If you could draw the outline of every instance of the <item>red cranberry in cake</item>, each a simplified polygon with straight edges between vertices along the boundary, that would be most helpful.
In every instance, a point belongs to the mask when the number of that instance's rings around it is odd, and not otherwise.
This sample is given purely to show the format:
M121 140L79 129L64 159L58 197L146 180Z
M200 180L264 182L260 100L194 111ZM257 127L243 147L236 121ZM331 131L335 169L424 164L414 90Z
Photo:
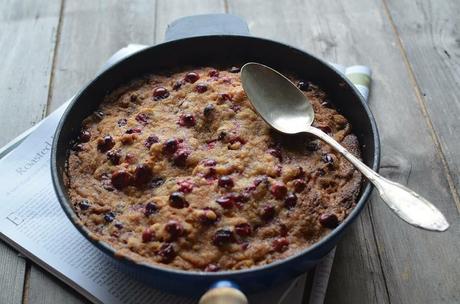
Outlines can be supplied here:
M208 90L208 86L205 84L197 84L195 88L195 91L199 93L203 93L207 91Z
M133 178L131 174L128 172L122 169L112 174L111 181L112 185L117 189L120 190L128 186L132 183Z
M178 124L181 126L187 127L191 127L195 126L196 122L195 118L193 114L184 114L180 115Z
M194 83L200 78L198 74L194 72L190 72L186 74L184 78L185 81L190 83Z
M158 255L161 257L161 261L164 263L169 263L173 261L176 256L176 251L173 244L171 243L163 243L161 246L159 252L158 250Z
M216 231L213 240L213 244L216 246L220 247L229 243L231 243L235 240L233 232L229 229L220 229Z
M250 224L246 223L244 223L236 225L234 229L237 235L244 237L248 236L252 233L252 229Z
M284 197L287 193L287 188L284 183L277 181L271 185L270 191L275 198L280 199L284 198Z
M187 207L189 205L185 198L184 194L180 192L174 192L170 195L169 200L169 205L174 208L181 209Z
M172 241L176 240L181 236L182 236L184 232L184 228L183 227L179 222L174 220L170 220L165 226L165 230L169 235L169 240Z
M287 209L291 209L295 207L297 203L297 197L295 193L288 193L287 197L285 198L284 205Z
M82 130L80 133L79 137L79 141L84 143L89 141L91 137L91 134L89 130Z
M170 93L169 92L166 88L162 87L156 87L153 92L153 96L154 100L159 100L164 99L168 97L169 97Z
M148 136L144 143L144 146L150 149L150 148L154 143L158 143L159 142L159 138L155 135L151 135L149 136Z
M137 165L135 170L134 173L134 183L138 186L140 186L148 183L151 179L153 175L152 170L148 165L144 164L140 164L138 165Z
M320 215L322 216L319 217L319 221L321 225L327 228L332 229L338 226L339 222L337 217L336 215L332 213L327 212Z
M231 177L227 176L223 176L219 178L218 185L221 187L228 189L232 188L234 185L233 179Z
M104 153L111 149L115 146L115 142L112 136L108 135L106 136L105 136L101 139L98 140L98 144L97 146L99 151Z
M278 252L283 252L287 250L289 245L289 241L285 238L278 238L274 240L273 239L272 245L274 250Z
M173 139L169 139L166 141L165 142L163 146L163 152L167 154L171 154L177 151L179 143L177 139L171 138Z

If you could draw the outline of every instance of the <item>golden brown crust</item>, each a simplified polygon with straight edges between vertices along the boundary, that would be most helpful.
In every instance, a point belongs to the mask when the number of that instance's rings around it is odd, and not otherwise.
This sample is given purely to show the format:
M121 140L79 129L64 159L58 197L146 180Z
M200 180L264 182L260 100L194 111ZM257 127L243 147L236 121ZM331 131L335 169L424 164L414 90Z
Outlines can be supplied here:
M121 88L107 96L99 112L85 119L79 140L68 159L69 194L81 222L101 240L108 242L117 250L118 255L149 263L159 263L182 269L214 271L246 268L266 264L291 255L318 241L347 216L354 206L360 189L361 175L346 161L325 144L304 136L290 136L274 133L253 111L241 86L239 74L207 67L165 76L151 75ZM347 120L335 110L327 106L325 94L312 84L304 91L315 108L316 118L314 124L332 135L355 155L359 156L359 144Z

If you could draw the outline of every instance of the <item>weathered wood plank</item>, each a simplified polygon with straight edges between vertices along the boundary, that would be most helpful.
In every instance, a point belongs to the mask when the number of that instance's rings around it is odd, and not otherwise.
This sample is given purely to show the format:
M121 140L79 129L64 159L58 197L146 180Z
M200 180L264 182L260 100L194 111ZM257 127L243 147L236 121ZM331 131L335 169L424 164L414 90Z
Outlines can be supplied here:
M15 251L3 243L0 243L0 291L0 303L5 303L18 304L22 302L23 289L25 276L26 264L25 260L19 257Z
M446 214L453 225L447 233L439 234L418 230L407 225L395 217L374 193L369 206L370 216L365 213L339 246L326 301L330 303L392 302L399 303L426 303L455 302L456 291L454 285L460 274L460 266L452 261L459 249L459 219L446 177L441 159L437 152L414 91L393 31L382 4L363 0L355 1L329 1L327 5L319 1L309 1L308 5L302 1L267 2L263 1L229 1L230 11L246 17L252 33L286 42L308 50L328 60L348 64L368 64L373 68L374 74L370 105L379 125L383 150L382 173L400 182L405 183L431 200ZM362 234L355 232L359 229Z
M50 103L48 109L48 114L78 91L84 84L92 78L103 64L114 52L130 43L153 44L155 20L155 2L148 0L124 1L97 1L87 0L83 1L69 0L64 3L62 25L56 52L56 57L50 92ZM74 292L68 287L52 276L36 266L32 266L27 297L28 303L86 303L85 299Z
M457 207L460 213L460 201L458 197L460 193L460 160L459 156L460 144L458 133L460 122L458 118L460 112L460 21L458 17L460 13L460 3L454 0L446 1L396 1L384 1L394 24L408 58L408 63L414 74L420 103L426 109L440 143L452 180L451 188L456 194Z
M159 43L163 41L166 28L169 23L181 17L199 14L220 13L224 13L225 9L224 0L195 0L191 1L173 0L157 0L157 6L155 38L155 43Z
M30 127L41 119L46 105L48 93L48 87L51 71L51 64L54 53L56 33L59 20L60 8L60 1L51 1L44 3L39 3L35 1L0 1L0 56L3 60L0 72L0 123L2 131L0 135L0 147L26 129ZM25 261L4 243L0 243L0 303L22 303L26 265Z
M41 269L35 266L32 267L29 279L29 289L27 293L27 303L34 304L57 303L75 304L90 303L89 301L83 298L83 297L63 283L57 280Z
M46 106L51 69L51 64L54 52L56 33L59 18L60 6L59 0L42 3L30 0L22 1L7 0L0 2L0 54L2 60L2 67L0 71L0 100L2 132L0 136L0 146L4 145L9 140L42 119L44 110Z
M103 64L113 53L130 43L152 44L154 38L155 14L155 1L147 0L121 1L99 1L87 0L81 1L71 0L65 2L61 32L56 55L56 65L53 71L53 79L48 110L50 112L63 103L92 79Z

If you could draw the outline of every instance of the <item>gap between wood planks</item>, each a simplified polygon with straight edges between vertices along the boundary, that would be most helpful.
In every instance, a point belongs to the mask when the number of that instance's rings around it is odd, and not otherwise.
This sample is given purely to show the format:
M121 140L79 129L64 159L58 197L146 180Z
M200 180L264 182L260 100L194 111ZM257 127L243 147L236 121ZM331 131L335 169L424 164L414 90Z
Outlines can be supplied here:
M52 97L52 90L55 70L54 68L56 64L58 47L60 41L64 10L65 4L65 0L61 0L61 4L59 12L59 17L55 37L55 45L53 49L53 56L52 60L50 77L48 85L48 92L47 101L45 106L42 112L42 119L46 117L49 113L48 112L49 107ZM32 263L25 257L26 265L23 288L22 303L27 304L29 303L29 292L30 278Z
M434 128L431 118L429 114L424 100L422 96L421 89L418 83L413 69L408 57L407 52L403 44L396 25L391 15L390 11L388 7L387 0L382 0L383 5L385 14L389 20L393 31L397 39L397 45L401 52L403 59L405 65L409 73L410 79L413 85L416 95L416 99L419 104L426 122L437 151L440 157L449 187L458 212L460 213L460 198L454 183L451 171L448 164L438 136Z
M46 105L43 110L42 115L42 119L49 114L48 111L52 97L52 90L54 81L55 67L57 59L58 46L60 41L63 18L65 4L65 0L61 0L61 4L59 14L59 18L57 26L56 33L55 45L53 51L53 56L52 61L50 78L48 86L48 96Z

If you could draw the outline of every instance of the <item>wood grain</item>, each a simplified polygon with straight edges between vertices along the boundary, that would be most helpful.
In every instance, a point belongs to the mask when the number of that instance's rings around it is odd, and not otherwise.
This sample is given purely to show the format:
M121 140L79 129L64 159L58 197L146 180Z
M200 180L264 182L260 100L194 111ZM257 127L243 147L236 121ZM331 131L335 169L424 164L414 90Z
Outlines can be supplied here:
M53 59L56 34L59 19L60 7L60 1L50 1L43 3L29 0L25 1L5 1L0 1L0 56L2 60L2 67L0 71L0 124L1 128L0 141L0 147L20 133L42 119L47 100L52 58ZM0 303L22 303L26 264L24 260L18 257L16 253L4 244L0 242Z
M77 92L83 85L94 77L99 69L114 52L130 43L153 44L155 22L154 18L155 12L155 2L148 0L120 1L66 0L64 3L60 38L57 45L55 65L53 69L53 78L50 91L50 103L47 110L48 114ZM29 283L28 303L60 303L69 301L69 303L87 303L83 297L75 294L71 289L52 276L36 266L32 266Z
M0 70L0 105L1 111L0 122L2 129L0 136L0 146L4 145L9 140L42 119L44 110L46 106L51 69L51 64L54 53L55 41L60 9L60 1L49 1L42 3L31 0L23 1L5 0L0 2L0 56L2 60L2 66Z
M286 42L305 49L328 60L345 64L368 64L374 70L370 104L379 126L382 145L382 173L395 180L407 184L434 202L446 214L453 225L447 233L437 234L415 229L407 225L393 215L374 192L369 207L370 214L365 213L339 246L326 301L330 303L360 303L364 302L425 303L455 302L456 291L454 285L459 275L459 265L453 261L455 253L459 250L459 220L446 177L441 158L435 146L407 70L403 63L404 58L397 44L397 39L382 4L363 0L355 1L328 1L328 5L323 5L322 1L292 1L280 3L260 1L229 1L230 11L241 15L247 19L252 33ZM363 234L356 233L359 228Z
M458 210L460 213L460 177L458 173L460 169L460 143L458 133L460 122L458 118L460 114L460 21L458 17L460 13L460 5L456 0L444 1L397 1L391 0L385 2L403 48L408 60L407 64L413 76L418 93L418 98L432 127L446 161L446 167L452 179L451 188L455 195Z
M122 1L66 0L63 13L62 28L57 48L56 63L53 72L53 80L50 95L50 101L48 112L52 111L72 96L96 75L102 64L116 51L130 43L152 44L154 35L155 19L155 1L147 0Z

